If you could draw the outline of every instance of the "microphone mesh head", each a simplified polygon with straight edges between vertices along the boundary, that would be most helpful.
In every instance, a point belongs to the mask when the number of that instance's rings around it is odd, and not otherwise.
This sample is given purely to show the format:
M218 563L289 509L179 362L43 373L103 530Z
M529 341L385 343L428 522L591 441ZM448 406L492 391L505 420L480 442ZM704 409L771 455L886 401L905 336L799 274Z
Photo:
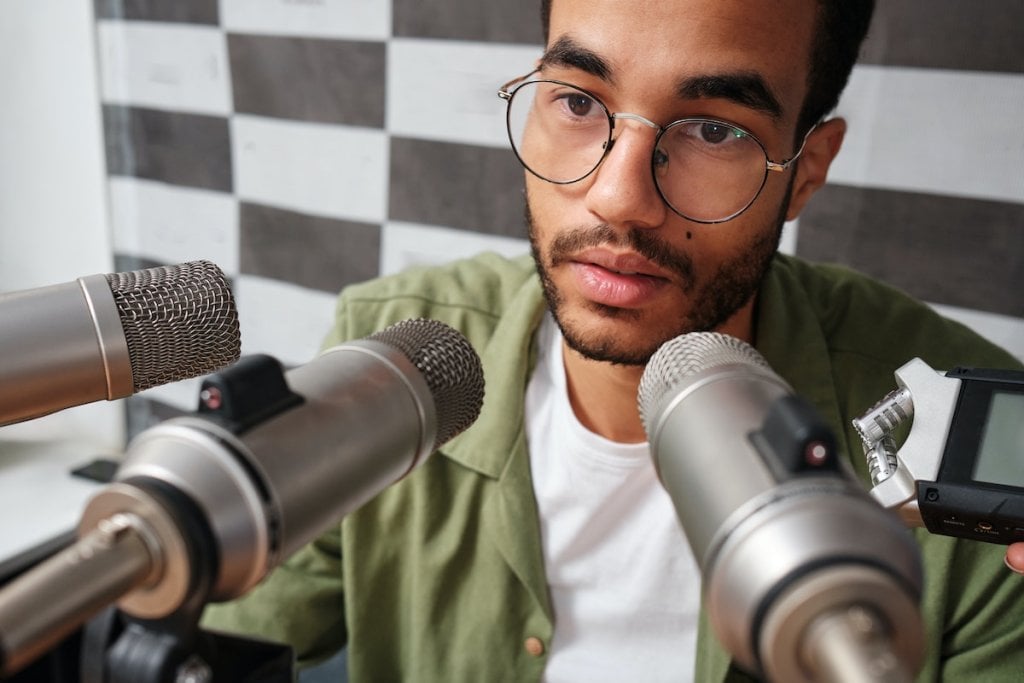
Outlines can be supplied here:
M240 354L240 337L238 317L232 293L225 277L219 267L207 260L107 275L127 343L135 393L159 385L209 373L236 361Z
M413 319L397 323L369 337L393 347L405 355L421 373L434 399L437 417L437 436L434 445L435 449L461 432L475 421L481 409L484 395L484 376L479 356L462 334L445 324L435 320Z
M760 353L747 343L733 336L715 332L696 332L678 336L663 344L650 359L642 376L638 394L639 410L646 428L650 428L649 419L654 417L654 412L665 395L694 374L719 366L741 364L756 367L774 373Z

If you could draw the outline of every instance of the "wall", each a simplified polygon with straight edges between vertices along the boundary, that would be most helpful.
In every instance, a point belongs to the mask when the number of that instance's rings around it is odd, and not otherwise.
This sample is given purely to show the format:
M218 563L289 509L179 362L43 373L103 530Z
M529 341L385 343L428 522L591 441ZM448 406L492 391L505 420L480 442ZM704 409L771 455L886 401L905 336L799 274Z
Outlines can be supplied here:
M90 0L10 0L4 3L0 31L0 91L3 101L0 116L0 293L69 281L79 276L112 271L113 260L106 208L106 181L99 100L93 9ZM83 449L117 449L123 442L123 407L117 404L104 403L86 406L0 430L0 439L78 439Z
M812 259L838 261L877 276L935 305L1024 358L1024 25L1024 2L997 2L983 13L970 0L881 0L859 65L838 109L849 120L850 132L830 175L830 183L802 216L798 252Z
M505 142L497 85L529 69L541 48L535 3L421 2L414 0L183 0L172 4L140 0L94 0L113 254L119 270L205 257L219 263L232 278L242 320L243 352L266 351L289 363L305 362L315 353L340 286L382 273L487 249L523 253L521 173ZM1024 99L1024 5L1000 2L1000 11L979 13L969 0L885 0L839 112L850 120L850 133L827 186L786 234L785 249L808 257L849 264L902 287L1024 356L1024 127L1018 122ZM147 400L130 402L136 427L195 405L195 383L184 382L147 393Z

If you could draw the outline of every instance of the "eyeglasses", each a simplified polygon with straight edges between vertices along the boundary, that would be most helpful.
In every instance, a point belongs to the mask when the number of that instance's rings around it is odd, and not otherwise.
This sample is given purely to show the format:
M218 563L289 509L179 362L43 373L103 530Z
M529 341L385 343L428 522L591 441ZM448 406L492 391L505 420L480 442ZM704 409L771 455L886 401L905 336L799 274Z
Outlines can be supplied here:
M749 132L733 124L709 118L687 118L674 121L663 127L637 114L612 112L592 93L571 84L554 80L527 80L535 71L502 85L497 95L507 101L507 129L513 150L522 165L532 174L553 184L572 184L592 174L613 148L616 120L633 120L657 130L651 163L655 184L664 202L678 215L698 223L718 223L731 220L751 206L765 185L769 172L784 172L801 155L803 144L793 157L781 162L770 161L762 143Z

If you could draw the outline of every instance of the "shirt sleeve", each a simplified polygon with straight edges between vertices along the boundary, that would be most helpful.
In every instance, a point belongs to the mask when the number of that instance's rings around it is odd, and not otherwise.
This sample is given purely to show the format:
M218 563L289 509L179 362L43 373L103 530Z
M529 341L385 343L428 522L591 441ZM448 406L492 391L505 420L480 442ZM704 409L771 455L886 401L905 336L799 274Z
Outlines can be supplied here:
M209 605L203 614L202 627L212 630L228 632L288 644L294 649L300 668L328 659L347 643L343 599L340 525L307 545L268 575L266 579L245 595L233 601Z

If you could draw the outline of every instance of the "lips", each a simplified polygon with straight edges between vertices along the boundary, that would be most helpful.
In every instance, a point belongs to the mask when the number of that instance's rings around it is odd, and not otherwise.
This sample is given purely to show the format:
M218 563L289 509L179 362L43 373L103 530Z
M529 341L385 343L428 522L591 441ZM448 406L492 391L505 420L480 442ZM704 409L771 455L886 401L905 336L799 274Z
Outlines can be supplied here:
M614 273L625 275L643 275L662 278L668 277L665 271L648 259L634 253L618 254L602 249L590 249L576 256L575 261L596 266Z
M585 298L596 303L619 308L639 308L650 302L669 282L666 272L647 259L635 254L618 254L604 250L589 250L574 257L569 266L578 289Z

